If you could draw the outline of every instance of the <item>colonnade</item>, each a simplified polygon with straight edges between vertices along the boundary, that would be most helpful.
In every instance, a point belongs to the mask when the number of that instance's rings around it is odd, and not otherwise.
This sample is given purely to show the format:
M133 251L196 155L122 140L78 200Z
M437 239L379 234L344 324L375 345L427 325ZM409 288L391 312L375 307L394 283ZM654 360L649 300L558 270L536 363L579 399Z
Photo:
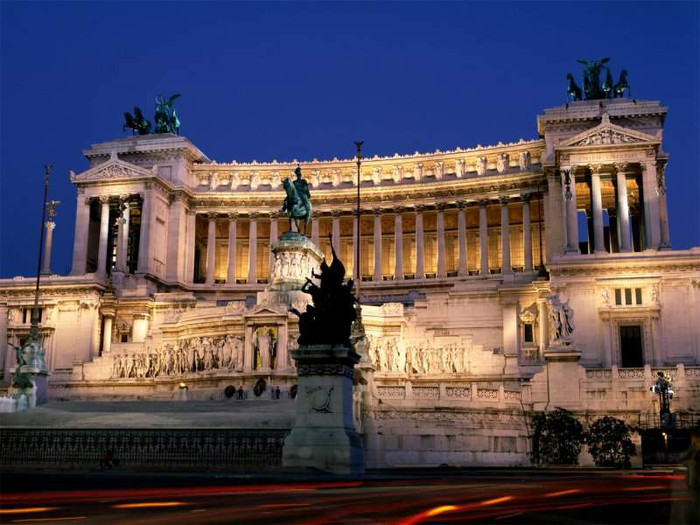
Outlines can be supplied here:
M389 278L394 280L468 276L467 210L471 206L478 207L479 224L478 229L480 260L477 273L483 277L495 271L489 265L489 233L495 225L489 225L487 209L497 203L488 199L481 199L473 202L439 203L432 205L399 206L390 208L377 208L362 212L363 224L369 220L372 226L370 235L366 232L362 234L363 252L371 241L371 254L363 253L362 264L363 280L381 281ZM223 282L223 274L227 284L256 284L266 279L265 267L260 268L258 227L260 221L269 226L269 244L277 242L279 234L279 214L206 212L199 215L206 225L206 238L199 241L204 268L200 269L199 276L205 284L212 285ZM511 223L509 210L514 207L521 207L522 223L522 271L533 272L532 230L530 205L532 194L527 194L519 197L501 196L497 201L500 210L501 256L499 272L507 276L514 273L511 257ZM355 211L334 210L329 213L317 212L313 215L310 226L310 239L319 247L328 242L321 238L320 216L330 220L329 231L334 246L340 255L346 254L345 261L350 276L359 274L355 257L357 250L357 216ZM428 211L435 216L435 243L437 247L435 274L426 275L424 214ZM455 259L449 261L452 271L448 272L448 259L445 216L446 211L456 212L456 245L454 249ZM410 215L415 226L410 238L414 243L408 258L412 261L409 268L404 254L404 219ZM247 260L243 264L240 258L246 256L239 253L241 240L239 226L242 218L248 226L247 245ZM393 241L393 255L388 276L381 270L387 269L382 246L390 234ZM220 265L217 269L217 237L220 241L220 249L227 243L226 270ZM347 246L341 241L341 220L352 218L352 233L346 237ZM194 249L189 248L188 281L198 281L194 271ZM393 215L393 231L384 235L382 217ZM217 225L228 222L227 242L217 232ZM193 225L196 220L196 210L189 213ZM273 254L270 253L270 263L267 268L271 268ZM188 243L196 243L197 239L189 238ZM372 270L366 266L373 261ZM221 253L220 262L225 260ZM242 269L246 275L240 275Z
M578 223L578 206L576 190L576 181L589 181L591 195L590 204L592 219L592 248L594 253L608 252L604 239L603 201L601 187L601 178L614 183L615 187L616 230L620 252L633 252L630 216L630 207L628 191L628 180L631 176L641 181L640 204L644 214L644 244L646 248L659 249L670 248L670 240L663 174L657 171L657 161L652 159L645 162L631 163L596 164L563 166L561 170L564 207L564 219L566 239L565 253L580 253Z

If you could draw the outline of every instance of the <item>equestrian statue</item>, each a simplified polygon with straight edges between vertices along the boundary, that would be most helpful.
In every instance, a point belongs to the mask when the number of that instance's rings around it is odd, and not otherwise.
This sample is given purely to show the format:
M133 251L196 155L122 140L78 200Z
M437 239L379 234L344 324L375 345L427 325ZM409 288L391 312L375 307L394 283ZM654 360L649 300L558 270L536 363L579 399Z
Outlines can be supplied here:
M295 224L297 233L301 233L301 224L304 223L304 230L303 234L308 236L308 228L311 216L312 209L308 182L302 178L301 168L298 166L295 170L296 179L292 182L289 178L285 178L282 182L286 194L281 211L289 216L290 224L290 232L293 228L291 224Z

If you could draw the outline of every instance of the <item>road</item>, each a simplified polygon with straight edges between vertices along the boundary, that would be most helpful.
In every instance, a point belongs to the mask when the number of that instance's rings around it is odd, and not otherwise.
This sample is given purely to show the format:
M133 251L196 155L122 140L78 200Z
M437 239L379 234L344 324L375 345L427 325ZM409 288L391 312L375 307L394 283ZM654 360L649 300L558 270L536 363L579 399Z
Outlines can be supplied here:
M546 471L505 469L498 471L433 470L418 472L373 472L361 479L310 478L295 482L252 476L246 478L221 475L149 475L121 473L51 474L2 474L1 523L49 523L53 522L111 524L117 523L173 525L223 523L304 523L313 524L350 523L387 523L407 525L423 523L698 523L698 517L685 487L684 473L679 471Z

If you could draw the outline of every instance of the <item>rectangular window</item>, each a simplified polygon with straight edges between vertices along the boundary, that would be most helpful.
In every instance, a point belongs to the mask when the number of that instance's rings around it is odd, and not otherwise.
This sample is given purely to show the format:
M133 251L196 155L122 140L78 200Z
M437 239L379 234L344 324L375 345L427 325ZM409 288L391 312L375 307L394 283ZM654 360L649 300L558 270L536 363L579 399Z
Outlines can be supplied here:
M621 295L621 289L617 288L616 290L615 288L615 303L618 307L619 306L622 304Z
M534 341L534 337L533 326L531 323L527 323L525 324L524 325L524 342L527 343L533 343Z
M625 291L625 304L627 305L631 305L632 303L632 291L630 288L626 288Z
M635 288L635 296L637 306L642 304L642 292L641 288Z

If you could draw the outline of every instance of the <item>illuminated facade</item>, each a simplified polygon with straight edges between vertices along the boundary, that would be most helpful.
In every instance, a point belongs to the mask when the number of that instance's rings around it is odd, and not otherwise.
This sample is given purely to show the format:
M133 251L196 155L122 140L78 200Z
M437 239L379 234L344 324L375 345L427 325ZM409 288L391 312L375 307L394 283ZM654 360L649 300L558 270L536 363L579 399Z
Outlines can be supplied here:
M367 385L358 389L355 418L366 442L368 465L433 464L522 464L528 461L526 413L559 405L590 414L612 413L631 420L654 413L654 397L649 391L654 370L664 369L674 376L678 394L674 409L687 411L700 403L700 276L700 249L671 250L664 172L668 157L661 145L666 108L654 101L611 100L575 102L547 110L536 118L540 139L483 147L364 159L361 171L362 212L360 240L355 235L356 164L353 159L301 162L302 172L310 184L314 211L309 237L329 259L330 237L350 276L357 274L355 243L360 242L363 317L368 339ZM297 163L223 163L211 161L186 138L167 134L130 137L94 145L85 152L90 169L70 176L78 191L72 274L47 276L41 291L42 323L52 397L64 399L173 399L180 381L187 381L193 399L223 398L226 385L250 389L259 378L286 393L297 380L289 352L298 332L296 317L266 299L274 257L270 248L290 225L279 213L284 194L280 181L291 175ZM0 340L18 344L28 334L33 280L17 278L0 281ZM553 350L554 331L547 299L557 295L575 313L573 339L565 357ZM4 363L4 379L9 381L14 355L9 346Z

